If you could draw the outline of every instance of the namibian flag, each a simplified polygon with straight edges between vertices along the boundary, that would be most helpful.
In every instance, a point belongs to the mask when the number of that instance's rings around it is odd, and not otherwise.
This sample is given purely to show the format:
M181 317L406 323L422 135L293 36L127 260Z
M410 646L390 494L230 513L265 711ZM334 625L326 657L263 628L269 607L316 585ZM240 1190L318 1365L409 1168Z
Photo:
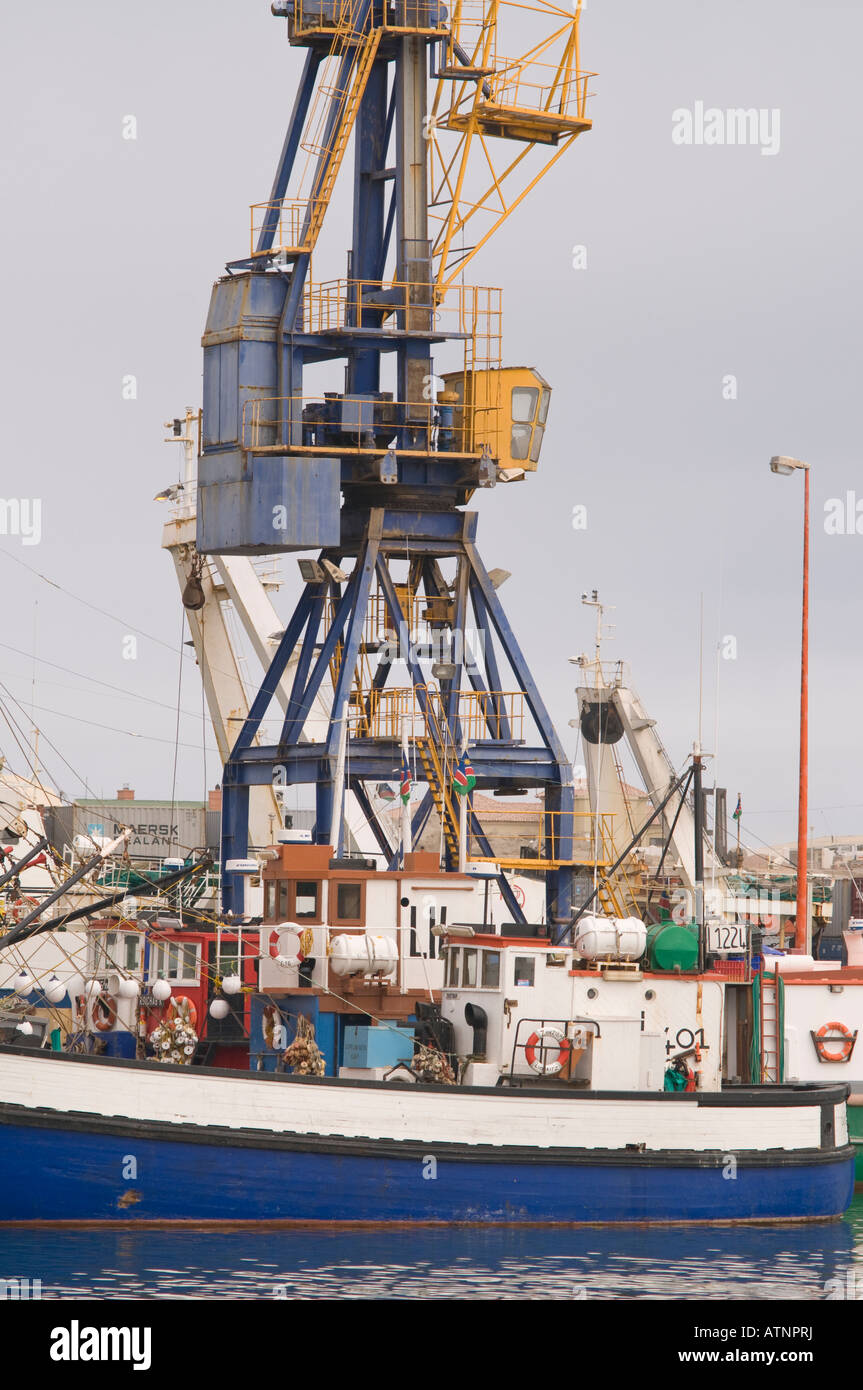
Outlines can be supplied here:
M474 788L476 784L476 777L466 752L462 754L453 776L453 786L456 793L462 796L468 795Z
M732 818L735 820L739 820L742 816L742 801L739 793L737 805Z
M412 782L412 777L409 763L407 757L403 754L402 758L400 792L401 800L405 805L409 802L411 794Z

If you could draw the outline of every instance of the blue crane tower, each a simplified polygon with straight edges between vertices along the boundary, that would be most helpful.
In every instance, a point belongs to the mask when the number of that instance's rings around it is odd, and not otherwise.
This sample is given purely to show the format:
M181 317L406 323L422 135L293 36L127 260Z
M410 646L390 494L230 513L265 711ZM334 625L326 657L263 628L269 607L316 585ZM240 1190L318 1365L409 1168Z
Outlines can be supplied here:
M587 75L579 66L579 10L492 0L457 0L451 13L437 0L277 0L271 7L305 60L269 199L253 208L251 247L213 287L205 333L202 444L198 478L197 549L201 555L316 551L300 563L304 587L223 771L223 910L242 911L242 880L225 866L248 855L249 788L274 782L315 787L315 842L343 851L342 798L351 792L393 867L398 855L369 790L397 775L405 745L425 791L411 817L414 838L437 811L446 868L468 859L508 866L493 850L470 799L466 845L453 778L467 755L479 787L501 796L541 788L535 868L546 873L548 922L570 920L575 837L572 769L497 596L501 571L487 571L476 547L477 514L466 507L475 490L523 478L537 467L551 390L537 371L501 366L501 291L465 284L463 270L545 173L587 128ZM353 149L353 198L347 262L340 279L315 280L311 265L340 172ZM266 713L288 668L294 676L277 743L261 741ZM310 740L302 731L321 691L332 701L327 737ZM501 887L516 922L525 919L502 872ZM509 41L519 56L502 56Z

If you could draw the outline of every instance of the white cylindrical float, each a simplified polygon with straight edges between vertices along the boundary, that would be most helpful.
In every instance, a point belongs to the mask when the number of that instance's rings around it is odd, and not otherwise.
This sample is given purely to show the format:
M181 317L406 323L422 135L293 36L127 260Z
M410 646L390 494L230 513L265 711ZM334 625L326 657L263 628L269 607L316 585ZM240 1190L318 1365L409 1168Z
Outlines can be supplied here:
M645 924L638 917L616 918L586 915L577 924L574 946L579 956L587 960L606 959L622 961L635 961L640 959L646 950L647 934Z
M357 935L340 934L332 939L330 944L329 963L334 974L341 977L359 974L391 974L396 970L398 962L398 947L393 937L367 934Z

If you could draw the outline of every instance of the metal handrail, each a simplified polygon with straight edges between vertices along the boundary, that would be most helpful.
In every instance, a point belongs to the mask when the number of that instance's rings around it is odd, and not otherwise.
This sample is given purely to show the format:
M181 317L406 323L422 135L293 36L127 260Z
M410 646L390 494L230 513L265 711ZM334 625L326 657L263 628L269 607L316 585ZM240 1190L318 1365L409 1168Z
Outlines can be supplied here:
M387 444L366 440L367 424L359 419L356 424L339 427L338 432L354 439L352 443L312 443L307 439L295 444L285 441L285 435L293 427L302 427L304 409L313 404L325 409L328 403L326 396L257 397L243 402L241 426L241 448L253 450L276 449L289 452L293 449L304 454L380 456L387 452ZM449 454L479 458L483 452L477 446L477 420L494 412L492 407L467 403L457 405L457 419L445 427L455 448L438 449L440 431L439 404L433 399L386 400L379 403L393 413L390 439L394 440L400 430L414 430L428 433L428 444L423 447L393 447L397 456L425 456L431 451L445 459ZM339 397L343 403L365 405L367 397ZM378 423L374 428L380 433L391 426ZM314 426L306 425L305 432L309 432Z

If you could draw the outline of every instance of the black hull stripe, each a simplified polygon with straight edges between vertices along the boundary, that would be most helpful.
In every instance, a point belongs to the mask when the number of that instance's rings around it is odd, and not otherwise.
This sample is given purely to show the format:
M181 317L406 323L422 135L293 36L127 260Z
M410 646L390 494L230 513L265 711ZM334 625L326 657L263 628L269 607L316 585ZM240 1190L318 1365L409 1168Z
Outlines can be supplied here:
M583 1221L479 1220L341 1220L278 1218L256 1219L187 1219L183 1218L125 1219L13 1220L0 1222L0 1229L97 1231L116 1230L127 1232L176 1230L223 1233L252 1231L258 1233L287 1231L332 1232L364 1230L391 1232L395 1231L473 1229L489 1230L576 1229L622 1230L691 1227L719 1228L734 1227L780 1227L835 1223L843 1219L841 1215L795 1216L782 1215L757 1217L686 1218L627 1221L587 1220Z

